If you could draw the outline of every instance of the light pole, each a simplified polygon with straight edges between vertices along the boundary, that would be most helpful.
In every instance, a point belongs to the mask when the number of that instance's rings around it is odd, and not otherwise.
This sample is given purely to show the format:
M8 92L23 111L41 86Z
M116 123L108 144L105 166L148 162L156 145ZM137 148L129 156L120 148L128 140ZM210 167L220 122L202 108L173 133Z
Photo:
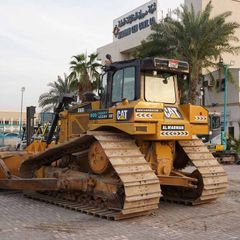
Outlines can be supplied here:
M224 70L224 129L223 140L224 150L228 149L227 148L227 104L228 88L228 66L227 64L223 64Z
M20 127L19 132L19 136L21 139L21 133L22 135L21 131L22 133L22 119L23 105L23 94L25 90L25 87L22 87L21 90L21 109L20 116L20 120L19 129Z
M229 66L233 66L234 65L234 61L233 63L232 60L230 64L225 64L222 57L220 57L220 64L222 64L224 71L224 121L223 130L221 136L221 140L223 147L224 145L224 150L228 149L227 148L227 108L228 90L228 72Z

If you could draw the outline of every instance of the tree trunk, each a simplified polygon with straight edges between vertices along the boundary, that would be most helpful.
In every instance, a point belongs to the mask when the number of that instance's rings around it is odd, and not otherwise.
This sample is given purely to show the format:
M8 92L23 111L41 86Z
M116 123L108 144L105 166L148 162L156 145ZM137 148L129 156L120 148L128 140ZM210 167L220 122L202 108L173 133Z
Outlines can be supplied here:
M79 99L82 100L83 100L83 94L86 92L92 92L93 90L93 88L92 83L88 74L87 71L86 71L84 75L80 76L82 77L82 82L80 77L80 82L78 84L78 89Z
M189 87L189 101L190 103L195 105L196 103L196 102L198 95L197 89L199 77L200 69L198 65L197 64L195 65L190 68L190 72Z

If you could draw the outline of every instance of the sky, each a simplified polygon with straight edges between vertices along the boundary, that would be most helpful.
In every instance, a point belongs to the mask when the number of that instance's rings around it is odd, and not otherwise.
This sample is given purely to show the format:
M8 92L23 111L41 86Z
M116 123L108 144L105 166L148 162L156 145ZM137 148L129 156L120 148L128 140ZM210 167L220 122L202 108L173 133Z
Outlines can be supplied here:
M71 56L82 53L90 53L95 52L97 48L112 42L112 23L114 19L149 1L146 0L111 0L113 1L94 0L88 1L78 0L0 0L0 111L20 111L21 103L21 87L25 87L23 107L30 106L38 106L38 98L41 93L48 91L48 83L57 80L58 75L62 76L64 72L69 73L69 64ZM183 0L160 0L160 9L165 12L169 9L174 9L185 1Z

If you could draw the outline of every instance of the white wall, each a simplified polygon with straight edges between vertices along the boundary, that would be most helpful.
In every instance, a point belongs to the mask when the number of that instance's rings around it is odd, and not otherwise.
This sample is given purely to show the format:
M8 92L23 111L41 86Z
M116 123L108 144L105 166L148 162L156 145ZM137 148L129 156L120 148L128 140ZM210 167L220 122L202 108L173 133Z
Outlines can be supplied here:
M232 126L234 127L235 132L235 136L236 138L240 137L240 128L239 130L240 124L240 96L239 92L240 80L240 70L235 68L230 70L233 78L233 82L228 81L228 93L227 104L228 102L227 109L227 127ZM216 111L221 113L221 116L223 116L224 94L224 92L217 89L215 83L215 86L207 88L205 88L205 104L211 112L212 111ZM222 74L219 75L219 71L215 71L212 75L216 78L223 78ZM212 105L214 104L215 106Z
M227 21L234 21L240 24L240 1L228 0L211 0L212 2L213 8L212 12L212 16L215 16L223 13L224 12L229 11L233 12L231 16L227 18ZM196 11L203 10L209 2L210 0L185 0L185 4L190 7L192 3ZM225 63L229 64L231 60L235 62L234 67L236 68L240 68L240 55L224 54L223 57ZM240 38L240 28L236 30L235 35L236 37Z
M133 51L134 49L141 44L141 41L145 39L151 34L152 30L149 28L143 31L133 34L135 35L128 36L128 37L111 43L101 47L97 49L97 51L99 55L99 59L103 61L105 60L105 55L107 54L111 54L113 61L117 61L129 59L128 51L129 52Z
M236 106L228 106L227 111L227 135L228 133L228 127L233 126L234 128L234 136L235 138L239 138L240 136L240 118L239 120L240 112L240 105ZM222 119L222 123L223 121L223 107L211 107L210 106L209 111L214 112L214 111L219 112L221 113Z
M185 0L185 4L190 10L192 4L193 6L196 12L197 11L201 11L202 9L202 0Z
M205 104L208 106L214 104L212 103L223 104L224 102L224 91L220 91L220 88L217 88L217 81L221 81L224 77L223 73L218 72L220 71L216 71L212 73L216 81L215 86L211 87L205 88ZM233 79L228 81L228 98L227 100L229 104L239 104L240 100L239 95L240 73L238 68L232 68L231 70L230 68L231 75ZM206 77L206 79L211 79L208 77Z

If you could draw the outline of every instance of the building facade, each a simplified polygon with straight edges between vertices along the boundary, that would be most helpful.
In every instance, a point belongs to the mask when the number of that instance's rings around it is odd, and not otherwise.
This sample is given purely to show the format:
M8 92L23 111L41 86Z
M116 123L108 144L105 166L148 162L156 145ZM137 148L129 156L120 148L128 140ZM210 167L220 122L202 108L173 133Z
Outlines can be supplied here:
M106 54L111 54L113 61L119 61L133 58L134 52L144 39L145 41L151 33L151 26L154 22L158 22L162 19L164 15L160 8L161 0L152 0L114 20L113 21L113 41L110 43L97 49L99 55L99 59L104 63ZM227 127L228 133L229 133L236 138L240 138L240 91L239 93L240 85L240 55L223 54L224 63L234 65L230 67L230 71L233 78L229 83L228 94ZM218 70L212 69L215 79L214 83L206 74L204 82L208 84L204 84L204 98L205 106L211 111L215 111L220 112L223 117L224 91L223 87L224 83L224 75ZM231 11L232 15L227 19L230 21L237 21L240 25L240 0L212 0L213 7L212 16L215 16L226 11ZM185 0L185 5L189 7L193 6L196 11L202 11L211 0ZM238 29L235 34L240 39L240 29Z
M150 35L152 31L151 29L151 25L159 21L163 14L159 7L159 0L151 0L145 4L133 10L114 20L113 21L113 39L112 43L110 43L97 49L98 55L99 57L104 63L106 54L111 54L113 61L118 61L125 60L133 58L134 51L141 43L144 40Z
M239 23L240 25L240 0L211 0L213 7L212 13L212 17L227 11L232 11L232 16L228 17L228 21L234 21ZM185 0L185 5L189 7L191 7L191 3L196 11L202 11L210 1L210 0ZM230 64L230 62L234 63L234 68L240 68L240 57L239 55L225 54L223 56L224 62ZM235 34L239 39L240 37L240 27L235 33Z
M18 134L20 131L21 112L16 112L0 111L0 134L3 133L14 133ZM48 113L42 112L44 113L35 113L34 119L34 124L37 125L38 123L43 124L47 122L52 122L54 115L54 113ZM22 126L26 125L26 112L22 112Z
M19 133L20 127L19 129L20 123L20 112L11 112L3 111L1 112L0 113L0 133ZM24 111L22 114L22 124L26 124L26 114Z
M227 133L235 138L240 138L240 55L224 54L222 57L225 64L229 64L230 74L230 78L228 82L227 115ZM204 91L205 106L211 111L216 111L221 113L223 123L223 116L224 94L224 83L225 79L222 71L218 70L213 70L213 74L215 81L212 81L208 75L205 75L205 78ZM212 15L215 16L222 13L226 11L231 11L232 15L226 20L230 21L234 21L240 23L240 0L212 0L213 9L212 11ZM206 6L209 2L209 0L185 0L185 4L189 7L193 6L196 11L202 11ZM236 30L235 34L240 40L240 28Z
M228 82L227 110L227 131L229 135L235 138L239 138L240 136L240 95L239 91L240 81L240 68L230 68L230 78ZM204 92L205 106L212 112L221 112L221 120L223 124L224 99L224 90L225 92L224 84L225 80L222 72L218 70L213 72L215 80L212 84L212 80L207 76L205 78L208 86L204 88Z

